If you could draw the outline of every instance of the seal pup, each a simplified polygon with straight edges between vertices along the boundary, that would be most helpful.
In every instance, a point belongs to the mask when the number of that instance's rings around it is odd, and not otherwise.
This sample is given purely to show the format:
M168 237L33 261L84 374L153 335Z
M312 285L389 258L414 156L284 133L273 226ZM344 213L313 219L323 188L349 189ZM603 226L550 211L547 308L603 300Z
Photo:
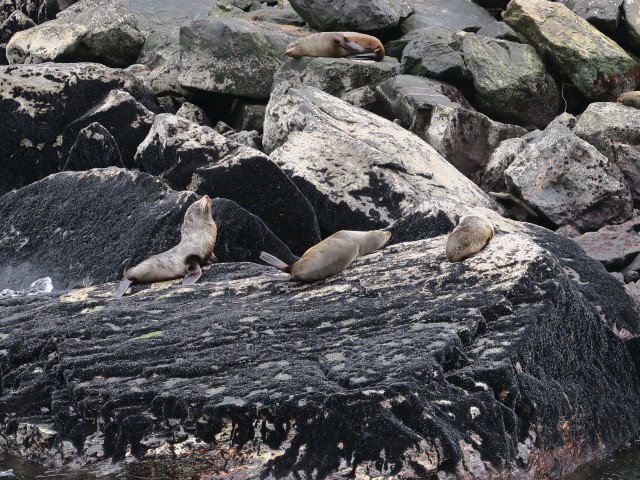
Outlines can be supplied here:
M273 277L285 280L294 280L308 282L320 280L343 271L350 265L355 258L371 253L385 245L391 236L391 232L378 230L366 231L358 231L340 230L307 250L298 261L291 265L285 263L273 256L265 252L261 252L260 258L275 267L289 274L289 277Z
M446 245L446 253L447 259L451 262L456 262L476 253L483 249L494 236L494 228L488 218L481 214L477 213L468 213L462 216L457 227L449 234Z
M617 98L617 102L621 103L627 106L635 107L636 108L640 108L640 91L630 91L622 94Z
M384 58L385 54L384 48L380 40L373 36L354 32L323 32L310 35L304 38L291 42L288 46L284 53L288 56L295 58L306 56L339 57L347 57L353 59L368 59L380 61Z
M184 277L183 285L195 284L201 275L201 268L212 258L217 234L217 227L211 216L211 199L205 195L187 208L181 230L181 239L179 244L164 252L152 256L126 271L120 283L111 297L121 297L133 281L141 283L152 283Z

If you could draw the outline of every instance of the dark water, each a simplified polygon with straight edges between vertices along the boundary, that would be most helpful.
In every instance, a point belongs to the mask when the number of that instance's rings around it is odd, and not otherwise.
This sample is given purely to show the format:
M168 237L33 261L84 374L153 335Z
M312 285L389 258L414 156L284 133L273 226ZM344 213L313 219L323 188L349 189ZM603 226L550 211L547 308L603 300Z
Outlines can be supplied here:
M628 450L622 451L607 459L593 462L578 469L571 475L562 480L640 480L640 445L636 445Z
M572 474L561 480L640 480L640 444L636 446L628 450L620 452L609 459L593 462L580 468ZM0 480L87 480L94 477L83 474L47 470L38 465L9 458L0 457ZM120 474L119 475L99 476L100 480L136 480L141 477ZM154 480L165 480L158 478Z
M4 457L0 455L0 480L88 480L94 478L99 478L102 480L132 480L136 477L131 477L127 475L103 475L98 477L88 476L90 475L74 472L56 471L47 469L37 464L23 461L10 457Z

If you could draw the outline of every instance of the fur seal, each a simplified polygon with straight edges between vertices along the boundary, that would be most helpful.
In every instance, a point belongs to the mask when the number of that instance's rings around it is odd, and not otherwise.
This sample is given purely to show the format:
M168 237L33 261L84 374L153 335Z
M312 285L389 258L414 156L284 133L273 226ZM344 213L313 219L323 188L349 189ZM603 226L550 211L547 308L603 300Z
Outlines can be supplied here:
M451 262L456 262L476 253L483 249L494 236L494 228L488 218L481 214L477 213L469 213L462 216L457 227L451 232L447 240L446 247L446 253L447 259Z
M617 102L621 103L627 106L635 107L636 108L640 108L640 91L630 91L622 94L617 98Z
M297 58L304 56L341 57L346 57L354 59L369 59L380 61L385 57L385 50L380 40L373 36L354 32L323 32L321 33L313 34L299 40L294 41L290 43L285 51L286 56Z
M308 282L320 280L343 271L350 265L355 258L371 253L385 245L391 236L391 232L378 230L366 231L356 231L340 230L307 250L298 261L291 265L287 264L265 252L260 253L260 259L289 274L288 278L279 277L283 279Z
M195 283L201 275L201 269L212 257L217 235L217 227L211 216L211 199L206 194L187 209L181 229L181 239L178 245L162 253L152 256L126 271L123 278L111 297L121 297L133 281L141 283L152 283L184 277L183 285L190 285Z

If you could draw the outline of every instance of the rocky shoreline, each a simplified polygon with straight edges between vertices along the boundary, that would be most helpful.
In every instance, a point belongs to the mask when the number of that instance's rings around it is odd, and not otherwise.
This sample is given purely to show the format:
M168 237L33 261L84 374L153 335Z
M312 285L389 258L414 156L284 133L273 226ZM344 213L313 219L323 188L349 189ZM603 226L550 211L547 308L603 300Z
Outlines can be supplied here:
M560 478L591 459L604 457L637 438L640 431L640 226L640 109L614 101L622 93L640 87L640 12L634 1L456 0L213 2L204 15L188 2L172 13L143 0L9 0L0 8L0 115L0 159L0 296L0 450L47 466L85 470L88 475L127 472L143 478L362 478L517 479ZM176 281L136 286L120 300L109 297L126 269L177 244L185 210L202 195L209 195L218 232L215 257L196 285L183 287ZM355 260L344 273L310 284L273 281L259 255L264 250L289 263L332 232L379 228L391 230L391 242L383 249ZM380 62L320 57L286 58L285 46L313 31L369 32L383 40L387 56ZM473 209L492 221L497 234L485 249L462 262L448 263L443 245L461 216Z

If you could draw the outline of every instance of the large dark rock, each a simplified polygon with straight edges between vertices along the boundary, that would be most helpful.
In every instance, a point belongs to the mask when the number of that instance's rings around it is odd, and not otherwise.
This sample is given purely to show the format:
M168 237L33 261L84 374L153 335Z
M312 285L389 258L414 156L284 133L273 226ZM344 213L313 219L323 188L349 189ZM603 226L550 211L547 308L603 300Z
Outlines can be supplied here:
M47 276L51 277L55 289L87 286L120 278L125 269L133 266L153 254L162 252L177 244L180 239L180 226L187 207L199 197L191 192L180 193L171 190L159 180L149 175L113 168L76 172L62 172L0 197L0 213L1 223L8 226L8 234L0 239L0 285L9 288L23 288L36 279Z
M404 33L411 31L427 27L440 27L454 32L459 30L476 31L482 27L493 23L495 20L488 12L471 0L414 0L414 13L401 23L401 27Z
M0 237L0 288L24 289L36 279L49 276L56 290L90 285L120 278L123 272L151 255L167 250L180 242L180 230L186 209L199 197L192 192L171 191L163 182L147 174L114 168L56 174L0 198L0 222L8 226L7 235ZM230 200L214 198L212 202L212 215L218 226L218 236L214 252L220 262L258 261L260 252L265 250L289 263L298 259L266 226L262 221Z
M63 170L89 170L93 168L102 168L112 166L125 168L121 155L116 141L106 128L96 121L81 130L78 134L75 143L71 149Z
M136 155L136 164L145 171L159 176L176 190L186 189L214 197L218 196L233 200L262 219L276 235L290 247L294 253L300 254L320 240L320 232L314 211L305 197L284 173L264 153L229 140L208 127L203 127L180 117L169 114L159 114L148 136L140 146Z
M475 97L475 106L497 121L544 128L561 110L561 97L559 88L535 49L529 45L463 32L453 33L441 28L426 28L416 32L404 50L402 58L403 72L438 79L452 83Z
M129 168L134 167L134 156L139 145L148 134L154 119L154 114L128 92L121 90L111 90L100 103L72 122L64 130L64 142L74 142L80 130L97 121L104 126L114 138L118 146L125 165Z
M290 4L303 19L312 27L321 31L345 31L378 32L395 29L403 18L407 17L413 11L412 3L404 0L291 0Z
M599 263L583 259L597 275L583 276L525 233L506 233L501 226L496 236L482 252L461 263L449 264L444 257L445 236L394 245L357 260L342 274L314 284L279 283L260 276L274 269L250 264L213 264L195 286L162 285L136 288L132 294L116 300L108 298L116 283L50 296L2 301L0 353L2 427L8 446L23 454L27 450L56 465L104 467L107 462L127 459L125 468L133 474L152 467L155 475L189 464L201 477L239 471L238 478L295 477L300 472L319 472L319 476L426 476L435 474L444 479L517 477L532 479L569 472L575 465L613 450L640 433L640 387L629 351L602 319L617 314L609 305L630 301L620 285L589 300L581 289L582 283L597 284L606 273ZM627 329L638 333L638 310L629 309Z
M292 33L292 29L264 22L252 22L241 19L229 19L220 18L212 20L197 20L180 28L181 59L179 65L179 82L182 87L257 99L268 99L273 81L273 75L286 58L284 51L290 42L299 37Z
M56 172L62 167L75 140L75 135L64 143L63 136L66 127L102 102L111 90L124 90L148 109L158 111L153 95L132 75L121 70L108 68L97 64L41 64L37 65L0 67L0 117L3 123L3 133L0 137L0 154L2 173L0 177L0 193L23 186Z
M231 200L216 197L212 202L212 216L218 227L217 239L214 253L220 262L251 262L260 263L259 255L263 251L268 252L288 264L294 263L298 258L291 251L265 224L260 218L247 211Z

